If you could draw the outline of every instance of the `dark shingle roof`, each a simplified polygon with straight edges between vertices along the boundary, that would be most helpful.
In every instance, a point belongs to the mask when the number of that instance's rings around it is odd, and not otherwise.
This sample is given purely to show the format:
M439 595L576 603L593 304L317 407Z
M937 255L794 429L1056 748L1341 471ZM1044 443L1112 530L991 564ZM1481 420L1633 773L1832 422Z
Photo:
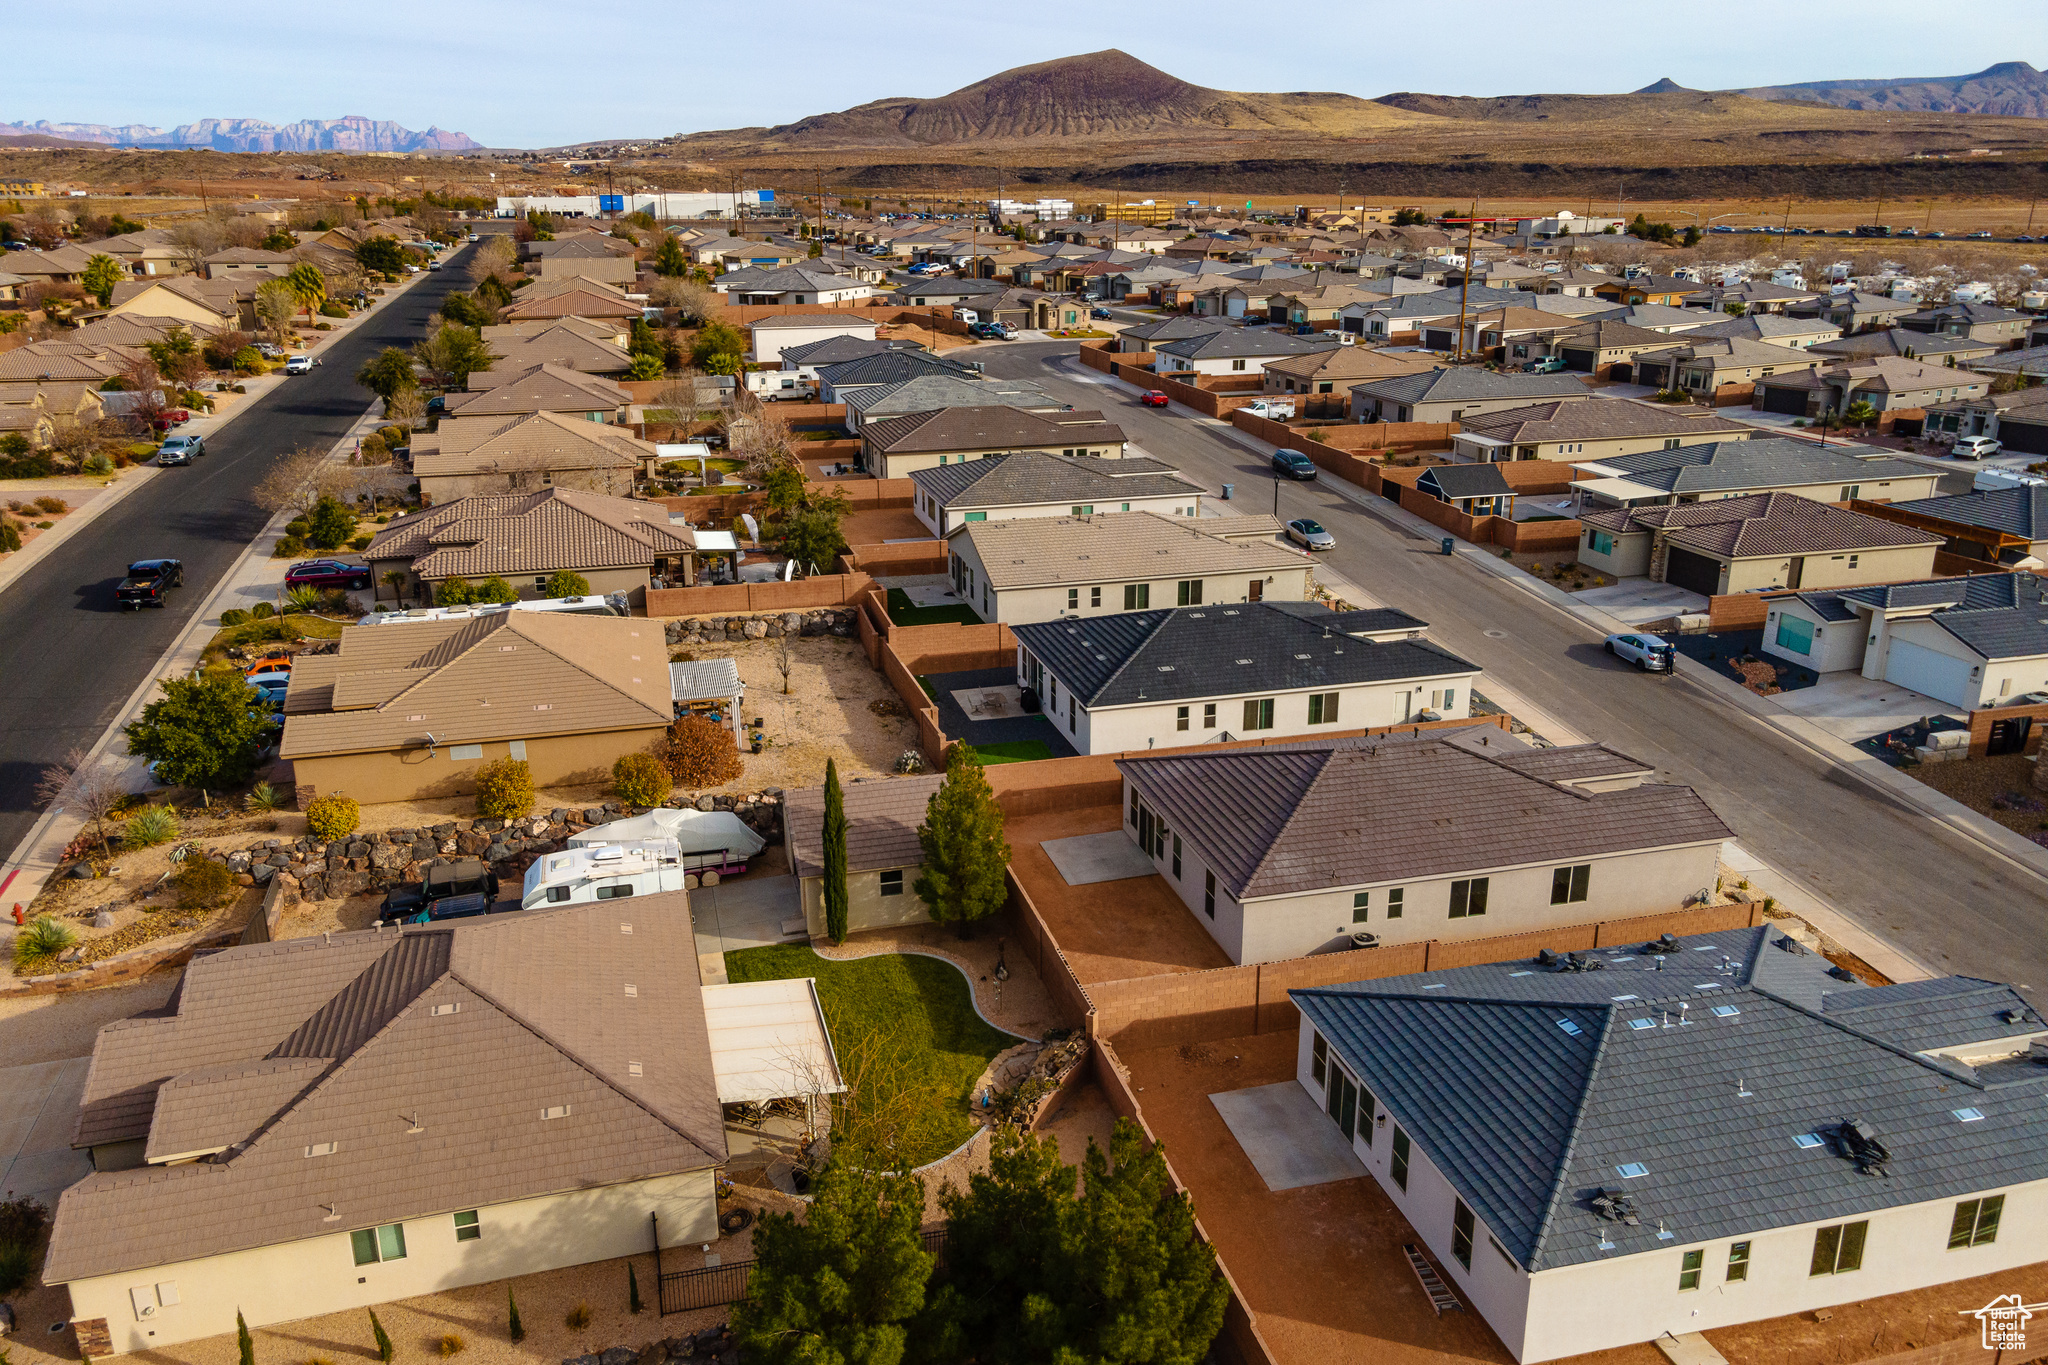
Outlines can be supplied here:
M1255 602L1226 607L1187 607L1025 624L1013 628L1018 640L1090 708L1407 680L1476 675L1480 668L1422 640L1375 642L1342 633L1331 612L1327 623Z
M1479 464L1437 465L1427 469L1418 481L1420 491L1437 490L1450 499L1463 499L1492 496L1511 496L1513 491L1499 468L1493 463Z
M1585 524L1619 534L1666 528L1673 544L1715 556L1741 558L1836 552L1940 544L1939 536L1788 493L1770 492L1675 505L1589 510L1580 515Z
M1894 459L1859 457L1855 452L1869 452L1874 448L1862 446L1824 446L1809 440L1767 437L1740 441L1713 441L1629 455L1599 457L1599 466L1618 471L1635 482L1677 494L1718 493L1734 490L1756 490L1830 483L1867 484L1894 478L1928 477L1933 471L1925 466Z
M947 509L1045 504L1092 504L1178 494L1200 494L1201 488L1156 461L1061 455L1045 451L1027 451L913 471L909 477ZM1118 437L1091 437L1062 430L1043 438L1049 443L1057 440L1122 439Z
M1100 412L1065 411L1055 414L1043 414L1009 406L953 406L870 421L863 435L876 450L894 454L989 449L999 447L1085 446L1093 444L1122 444L1125 438L1121 428L1105 420Z
M971 367L921 350L892 349L877 352L820 368L819 377L822 383L838 388L868 385L894 384L929 375L945 375L973 380L980 376Z
M1352 387L1351 391L1390 401L1405 403L1523 398L1533 401L1555 398L1587 399L1592 393L1579 379L1569 375L1546 375L1492 372L1473 368L1440 368L1416 374L1374 380Z
M1950 496L1904 501L1892 504L1894 510L1985 528L2029 540L2048 539L2048 486L2029 485L2015 488L1988 490Z
M1605 970L1568 973L1521 960L1290 993L1306 1018L1525 1269L1534 1271L1658 1249L1667 1230L1680 1246L2025 1183L2048 1174L2048 1117L2032 1090L1999 1089L2006 1062L1976 1072L1956 1062L1915 1057L1911 1049L2022 1037L2041 1028L2037 1014L2007 1024L1999 1010L2026 1006L2010 989L1976 981L1870 989L1831 978L1824 957L1779 950L1780 932L1762 927L1682 938L1672 954L1604 950L1586 954ZM1850 1118L1869 1122L1892 1153L1888 1179L1872 1179L1831 1148L1794 1142ZM1641 1221L1636 1227L1601 1219L1589 1203L1604 1187L1632 1195ZM1960 1122L1955 1109L1981 1109L1983 1121ZM1622 1163L1641 1163L1643 1174L1622 1177ZM2039 1079L2031 1065L2013 1079Z
M1119 761L1118 767L1175 828L1189 833L1202 845L1219 877L1237 899L1288 895L1311 889L1366 885L1534 863L1725 840L1731 832L1689 787L1646 784L1619 791L1591 793L1534 776L1511 763L1434 738L1382 736L1275 745L1256 750L1203 753L1176 751Z

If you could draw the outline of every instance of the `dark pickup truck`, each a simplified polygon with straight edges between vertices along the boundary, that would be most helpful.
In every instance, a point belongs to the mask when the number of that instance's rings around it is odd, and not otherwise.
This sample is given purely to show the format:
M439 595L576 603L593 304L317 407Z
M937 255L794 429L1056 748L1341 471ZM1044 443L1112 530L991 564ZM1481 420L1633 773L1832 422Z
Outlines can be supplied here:
M499 885L498 877L480 860L466 859L430 867L423 883L395 886L387 892L379 916L380 923L425 923L462 914L485 913L496 897ZM483 908L470 908L479 899Z
M180 561L168 559L138 561L128 566L126 575L116 588L116 602L123 610L138 610L145 606L161 607L166 606L169 592L182 585L182 565Z

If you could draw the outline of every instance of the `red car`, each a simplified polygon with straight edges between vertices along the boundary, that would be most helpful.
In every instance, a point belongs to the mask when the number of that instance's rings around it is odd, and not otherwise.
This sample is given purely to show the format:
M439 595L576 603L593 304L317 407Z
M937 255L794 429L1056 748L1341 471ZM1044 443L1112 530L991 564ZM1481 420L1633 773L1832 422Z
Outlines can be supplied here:
M309 586L317 588L340 588L359 590L369 587L372 580L370 569L364 565L329 559L298 562L288 570L285 582L287 587Z
M1169 397L1162 391L1153 390L1143 393L1138 400L1145 406L1163 408L1169 406Z
M151 419L152 426L158 431L166 431L173 427L187 423L191 420L191 411L183 408L174 408L165 410Z

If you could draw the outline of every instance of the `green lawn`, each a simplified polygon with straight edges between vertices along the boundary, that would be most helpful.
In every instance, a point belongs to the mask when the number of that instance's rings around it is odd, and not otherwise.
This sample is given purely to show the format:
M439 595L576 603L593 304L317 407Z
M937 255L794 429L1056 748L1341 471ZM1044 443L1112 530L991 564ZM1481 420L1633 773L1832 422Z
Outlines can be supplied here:
M928 698L935 702L938 700L938 694L928 676L920 675L915 679Z
M1019 1040L984 1023L973 1009L968 983L955 966L935 958L894 954L847 961L826 960L805 945L774 945L726 953L727 972L733 982L814 977L848 1092L834 1100L835 1141L873 1146L909 1167L934 1161L964 1142L974 1131L968 1116L972 1085L995 1055Z
M1053 758L1052 750L1044 740L1031 740L1009 741L971 746L983 766L1006 763L1034 761Z
M891 620L895 625L912 626L946 623L979 624L981 619L972 608L965 605L934 607L917 607L903 590L893 588L888 591L888 609Z

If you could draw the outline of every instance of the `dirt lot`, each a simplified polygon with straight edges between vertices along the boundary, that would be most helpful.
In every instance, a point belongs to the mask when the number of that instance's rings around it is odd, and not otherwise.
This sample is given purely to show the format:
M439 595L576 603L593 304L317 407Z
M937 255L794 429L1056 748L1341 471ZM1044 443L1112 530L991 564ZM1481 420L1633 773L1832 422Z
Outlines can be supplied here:
M971 347L978 343L972 338L954 335L941 330L937 331L909 323L882 325L877 332L877 339L909 341L926 348L941 351ZM950 316L950 308L944 310L944 316Z
M857 640L823 636L790 640L794 662L785 696L778 666L782 640L764 640L681 647L700 659L734 657L747 692L742 715L748 722L760 717L768 744L761 755L743 754L744 775L717 791L753 791L821 784L827 758L837 759L842 780L889 773L901 752L917 746L917 732L890 684L872 667Z
M931 530L908 507L858 512L849 515L842 524L842 533L849 545L879 544L888 540L931 539Z
M2048 832L2048 792L2037 791L2031 786L2036 762L2023 755L2016 754L1972 760L1926 764L1906 770L1912 777L2015 832L2030 838ZM2014 805L2038 804L2039 809L1996 809L1992 803L1996 798L2015 797Z

